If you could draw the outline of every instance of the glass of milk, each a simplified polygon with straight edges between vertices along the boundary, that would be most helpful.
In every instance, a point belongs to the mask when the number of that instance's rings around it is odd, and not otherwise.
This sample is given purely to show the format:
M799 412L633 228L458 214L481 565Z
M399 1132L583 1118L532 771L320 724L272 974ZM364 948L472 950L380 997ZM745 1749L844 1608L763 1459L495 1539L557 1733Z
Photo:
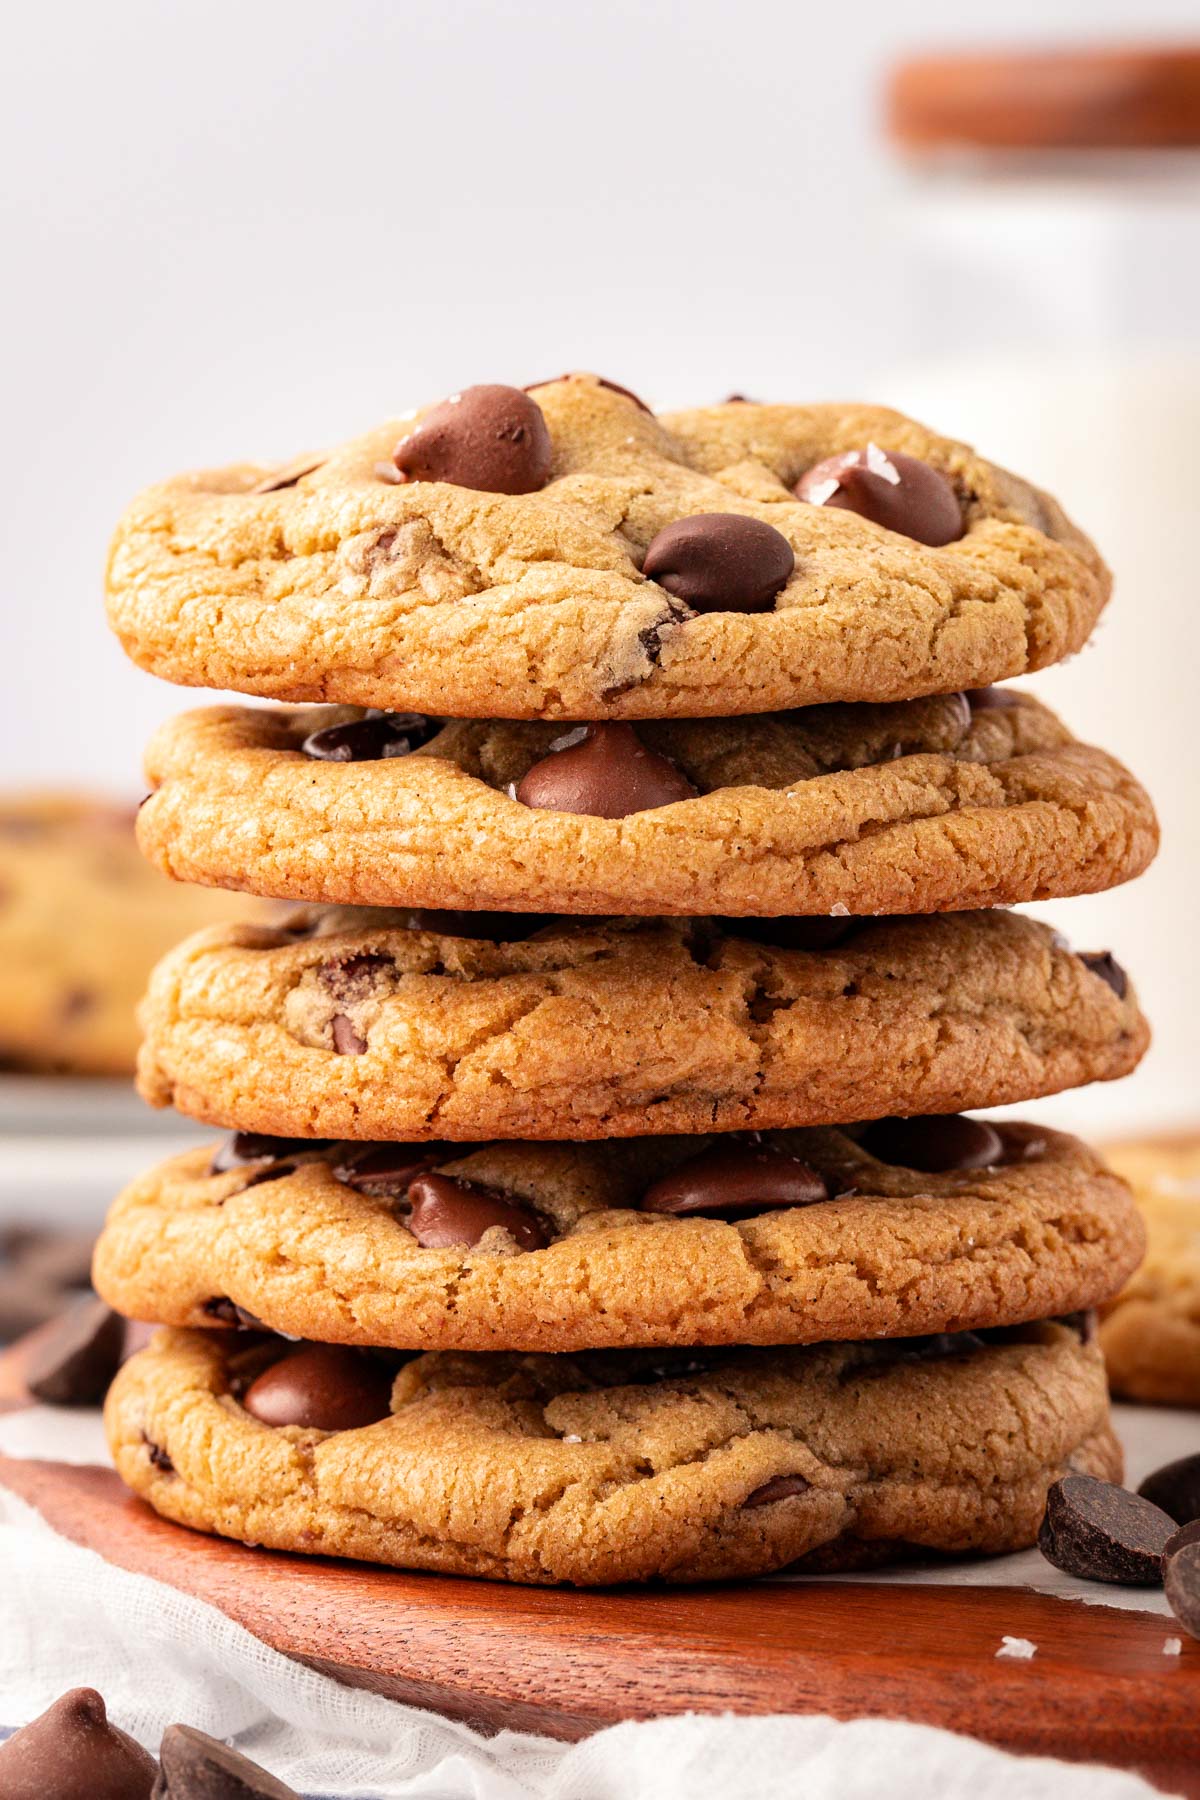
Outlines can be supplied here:
M1165 835L1160 859L1143 880L1107 895L1040 907L1080 949L1110 948L1131 973L1156 1031L1155 1047L1138 1075L1115 1087L1086 1090L1031 1109L1048 1119L1102 1133L1200 1121L1200 697L1200 45L1193 48L927 59L897 69L890 92L890 126L897 149L896 251L905 306L904 355L883 377L881 397L1049 489L1097 543L1115 573L1114 597L1086 654L1032 678L1031 685L1081 738L1111 750L1137 773L1156 798Z

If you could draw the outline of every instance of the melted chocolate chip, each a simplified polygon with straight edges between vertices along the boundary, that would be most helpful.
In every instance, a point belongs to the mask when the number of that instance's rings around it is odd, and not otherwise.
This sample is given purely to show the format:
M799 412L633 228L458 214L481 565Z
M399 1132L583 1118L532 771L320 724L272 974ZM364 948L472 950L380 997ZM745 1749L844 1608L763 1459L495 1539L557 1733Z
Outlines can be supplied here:
M1021 697L1017 691L1005 687L989 686L987 687L964 690L964 696L972 712L991 710L1010 710L1020 707Z
M293 1789L233 1749L196 1728L177 1724L168 1727L162 1737L159 1750L161 1770L153 1800L301 1800Z
M47 1335L36 1344L28 1360L25 1380L29 1393L44 1403L62 1406L93 1406L101 1402L122 1360L125 1348L125 1320L96 1297L80 1300L47 1329Z
M551 469L552 443L541 409L523 390L494 384L482 384L465 389L427 411L413 430L398 442L392 460L404 481L441 481L476 490L517 495L537 491L545 485Z
M410 909L404 914L401 922L404 928L423 931L437 935L500 943L512 943L524 941L548 924L556 922L558 914L515 914L496 912L468 912L448 910Z
M430 740L440 728L439 722L421 714L369 713L363 717L317 730L304 739L300 747L301 753L311 759L345 763L398 758L414 753Z
M318 977L323 987L336 1000L345 1005L358 1003L372 996L379 984L380 977L395 966L392 957L381 953L362 953L322 963L318 970Z
M530 808L617 819L695 797L697 791L673 762L644 745L631 725L623 723L604 723L586 726L583 737L535 763L513 790L513 798Z
M341 1055L357 1055L364 1054L368 1048L367 1040L360 1035L349 1018L343 1014L339 1013L332 1016L331 1029L334 1051Z
M311 1344L289 1353L262 1372L244 1392L240 1403L253 1417L270 1426L293 1425L333 1432L354 1429L373 1424L389 1415L392 1376L383 1363L362 1351L342 1346Z
M246 491L250 496L264 495L296 486L303 478L321 468L329 458L324 453L303 455L278 468Z
M809 1205L830 1199L830 1190L823 1176L799 1159L772 1148L735 1142L702 1152L683 1163L651 1185L640 1201L642 1211L681 1216L700 1215L728 1219L744 1217L772 1210Z
M225 1296L214 1296L203 1303L201 1310L207 1317L224 1326L241 1330L258 1330L262 1328L260 1319Z
M1195 1453L1158 1468L1143 1481L1138 1490L1138 1494L1167 1513L1178 1525L1185 1526L1200 1520L1200 1453Z
M811 1484L799 1474L775 1476L752 1492L742 1503L742 1510L754 1509L806 1492Z
M143 1433L143 1440L151 1465L162 1473L171 1474L175 1473L174 1465L168 1453Z
M1045 1130L1038 1126L1024 1122L996 1122L989 1127L1000 1139L1002 1147L1001 1166L1011 1166L1042 1160L1047 1154L1049 1143Z
M407 1226L422 1247L443 1248L475 1246L492 1227L500 1227L509 1233L523 1251L544 1248L549 1239L541 1222L531 1210L491 1190L471 1186L443 1175L422 1173L411 1181L408 1191L411 1208Z
M48 1710L0 1744L0 1792L6 1800L151 1800L157 1771L155 1760L125 1733L110 1723L102 1696L92 1688L77 1688L61 1696Z
M1128 990L1128 978L1126 972L1109 951L1091 953L1080 953L1079 960L1095 975L1105 982L1121 1001L1126 997Z
M328 1147L330 1140L316 1139L282 1138L239 1131L226 1140L214 1154L209 1166L209 1175L217 1175L251 1163L269 1159L281 1159L292 1155L323 1150Z
M800 500L854 512L887 529L929 546L941 546L962 538L965 528L959 500L948 478L933 466L902 452L887 452L874 445L828 458L806 472L793 490Z
M445 1144L406 1145L399 1142L350 1147L346 1156L334 1164L333 1173L339 1181L369 1196L384 1198L402 1198L413 1180L451 1154L464 1154L462 1146L453 1149Z
M760 520L736 513L703 513L676 520L658 532L649 545L643 563L643 573L698 613L719 611L753 613L769 610L793 573L795 558L788 540L772 526Z
M822 916L796 916L772 918L723 918L718 921L726 936L747 939L766 946L787 949L818 951L834 947L860 929L866 921L862 919Z
M1037 1545L1054 1566L1084 1579L1128 1585L1157 1586L1162 1580L1161 1560L1165 1546L1175 1531L1175 1522L1155 1504L1120 1487L1088 1475L1068 1475L1051 1487Z
M887 1118L868 1125L858 1141L878 1161L924 1173L939 1173L996 1166L1004 1160L1004 1144L997 1130L989 1124L959 1115L936 1115L909 1119Z

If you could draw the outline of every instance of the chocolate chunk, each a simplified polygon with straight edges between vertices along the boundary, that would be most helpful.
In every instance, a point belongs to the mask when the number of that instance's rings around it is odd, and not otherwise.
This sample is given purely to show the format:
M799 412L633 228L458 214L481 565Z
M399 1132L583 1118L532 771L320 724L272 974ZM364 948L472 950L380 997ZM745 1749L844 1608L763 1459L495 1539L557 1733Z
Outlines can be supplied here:
M582 737L534 764L513 790L513 798L530 808L616 819L695 797L697 791L674 763L645 746L628 723L603 723L586 726Z
M1164 1570L1164 1585L1167 1600L1176 1619L1193 1638L1200 1638L1200 1543L1190 1542L1168 1556Z
M201 1310L207 1317L224 1326L241 1330L254 1330L261 1329L261 1321L254 1315L234 1302L226 1296L214 1296L204 1302Z
M304 739L300 747L301 753L312 759L345 763L397 758L411 754L423 747L440 728L439 723L424 715L400 713L368 713L363 717L317 730Z
M336 1000L344 1005L357 1003L369 998L378 991L381 978L395 966L392 957L382 953L362 953L320 964L318 973L322 985Z
M719 611L753 613L769 610L793 572L795 559L791 546L781 533L762 520L735 513L705 513L679 519L660 530L649 544L643 563L643 573L698 613Z
M342 1346L311 1344L291 1352L259 1374L242 1397L241 1404L253 1417L273 1427L293 1425L335 1432L367 1426L389 1416L392 1379L389 1369L366 1352Z
M1068 1475L1051 1486L1038 1542L1043 1555L1058 1568L1085 1579L1129 1585L1155 1586L1161 1583L1161 1554L1176 1526L1162 1509L1120 1487L1088 1475Z
M422 1172L409 1185L410 1212L408 1227L422 1248L474 1247L492 1227L503 1227L524 1251L544 1248L548 1240L544 1226L531 1210L491 1190L471 1186L442 1175Z
M282 1179L295 1173L298 1165L290 1160L273 1163L249 1176L239 1191L244 1192L257 1186L271 1183Z
M160 1746L161 1767L152 1800L301 1800L296 1791L230 1747L196 1728L178 1724L169 1726L163 1734Z
M293 487L301 480L324 465L328 458L325 453L309 453L296 458L263 478L246 491L250 495L263 495Z
M327 1148L330 1140L316 1139L283 1138L239 1131L226 1140L214 1154L209 1166L210 1175L225 1173L248 1164L269 1159L279 1159L306 1152L318 1151Z
M807 1491L811 1484L799 1474L777 1476L769 1480L751 1493L742 1503L742 1510L758 1508Z
M1166 1512L1178 1525L1185 1526L1200 1519L1200 1453L1195 1453L1164 1465L1145 1478L1138 1490L1138 1494Z
M796 916L771 918L723 918L717 921L727 936L747 939L770 947L816 951L833 948L863 926L863 919L822 916Z
M825 1177L800 1160L774 1148L735 1142L702 1152L681 1164L651 1185L640 1201L642 1211L680 1216L699 1215L730 1219L786 1208L813 1204L831 1198Z
M156 1761L129 1736L109 1722L103 1698L92 1688L80 1687L63 1694L50 1708L0 1745L0 1793L4 1800L150 1800L157 1772Z
M541 490L549 477L553 447L541 408L521 389L493 384L471 386L427 411L412 432L400 440L393 453L393 462L405 481L441 481L476 490L517 495Z
M125 1321L101 1300L89 1297L78 1302L48 1328L46 1337L31 1354L26 1369L26 1386L32 1395L43 1402L63 1406L99 1405L120 1365L125 1345Z
M1030 1123L1017 1121L991 1123L990 1128L1000 1140L1002 1148L1000 1162L1002 1166L1012 1166L1042 1160L1048 1152L1048 1140L1044 1129Z
M1019 707L1021 703L1021 696L1016 690L995 686L964 690L964 696L972 712L991 710L1009 710Z
M1118 998L1124 1000L1128 990L1128 978L1126 972L1109 951L1091 953L1080 953L1079 960L1094 974L1107 984Z
M794 490L800 500L851 511L891 531L930 546L941 546L962 538L965 528L959 500L947 476L927 463L902 452L888 452L874 445L825 459L802 476Z
M1181 1549L1188 1545L1200 1543L1200 1517L1179 1528L1168 1541L1163 1552L1164 1562Z
M932 1116L907 1118L888 1118L869 1124L859 1141L866 1150L879 1161L925 1173L937 1173L997 1166L1004 1160L1004 1146L998 1132L989 1124L959 1115Z
M363 1038L346 1015L339 1013L334 1015L331 1021L331 1028L334 1050L341 1055L359 1055L365 1053L368 1048L367 1040Z
M333 1172L337 1180L365 1194L375 1197L403 1197L414 1179L451 1154L463 1154L462 1146L455 1150L444 1144L432 1144L413 1146L399 1143L347 1146L347 1154L334 1164Z

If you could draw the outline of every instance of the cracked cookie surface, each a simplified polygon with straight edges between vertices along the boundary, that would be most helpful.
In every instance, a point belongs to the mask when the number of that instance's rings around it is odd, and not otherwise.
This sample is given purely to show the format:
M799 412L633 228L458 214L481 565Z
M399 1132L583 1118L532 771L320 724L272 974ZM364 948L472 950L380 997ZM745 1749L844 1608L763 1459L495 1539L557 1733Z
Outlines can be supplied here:
M239 897L169 882L148 866L136 847L132 810L86 794L42 793L0 795L0 1063L23 1069L95 1075L127 1075L133 1070L140 1040L136 1011L155 961L182 938L204 926L242 918L266 919L275 910Z
M930 1173L881 1161L846 1131L813 1129L769 1134L763 1143L816 1171L835 1197L740 1217L674 1216L643 1209L652 1186L704 1151L738 1144L730 1137L635 1139L600 1144L498 1143L418 1151L395 1181L363 1176L362 1146L266 1145L259 1156L211 1174L212 1148L179 1155L133 1183L114 1204L97 1247L93 1275L98 1292L126 1316L179 1326L215 1325L241 1312L287 1334L365 1346L562 1351L636 1345L804 1343L1005 1325L1092 1306L1115 1292L1140 1260L1145 1238L1129 1190L1079 1141L1061 1134L1008 1125L999 1166ZM418 1174L436 1173L486 1199L498 1221L475 1239L444 1247L421 1244L413 1233L411 1184ZM533 1221L543 1247L523 1249L503 1220Z
M163 726L146 754L153 793L138 813L138 841L151 860L179 878L290 898L354 905L643 914L927 913L1024 902L1104 889L1139 874L1157 848L1157 822L1146 792L1112 757L1076 742L1048 709L1026 695L971 707L958 694L892 706L840 706L722 721L661 721L637 727L644 745L675 763L698 795L617 818L542 810L509 795L536 763L554 762L555 726L456 720L440 729L414 753L368 762L316 761L300 749L311 734L346 716L329 710L202 709Z
M122 1368L109 1392L104 1420L121 1477L163 1515L191 1527L274 1548L527 1583L592 1585L653 1579L680 1582L755 1576L788 1567L830 1570L931 1551L954 1555L1011 1551L1033 1543L1051 1483L1070 1469L1118 1480L1122 1457L1110 1427L1101 1355L1069 1326L1048 1323L995 1339L732 1352L668 1375L634 1352L574 1358L423 1355L398 1369L388 1415L367 1426L337 1432L264 1424L240 1404L249 1377L294 1347L239 1339L234 1333L164 1332Z
M1041 923L1000 911L914 919L815 922L836 941L821 949L787 948L741 934L734 920L489 920L498 942L441 931L436 918L407 927L401 914L332 911L299 916L284 929L240 925L199 934L160 963L143 1006L139 1085L145 1099L223 1127L289 1136L385 1139L520 1137L573 1139L819 1124L899 1113L952 1112L1019 1101L1129 1073L1147 1047L1148 1029L1121 969L1107 979Z
M657 418L629 396L583 376L534 388L553 443L549 483L531 494L483 492L434 479L395 484L389 457L411 420L386 424L332 451L274 470L250 464L183 476L145 491L130 507L117 531L108 569L109 619L135 662L172 681L296 701L329 701L475 717L567 719L724 715L842 700L890 700L984 684L1045 666L1083 647L1109 594L1109 576L1095 550L1048 496L899 414L866 406L721 405ZM795 570L769 612L692 612L641 571L649 542L676 519L711 512L740 514L771 524L793 546ZM833 506L802 503L791 490L805 472L834 454L873 445L918 457L947 474L963 511L964 536L936 549Z
M1110 1149L1113 1167L1131 1183L1146 1227L1148 1240L1145 1259L1100 1319L1100 1338L1114 1391L1123 1397L1148 1403L1200 1406L1200 1139L1193 1134L1174 1138L1117 1144Z

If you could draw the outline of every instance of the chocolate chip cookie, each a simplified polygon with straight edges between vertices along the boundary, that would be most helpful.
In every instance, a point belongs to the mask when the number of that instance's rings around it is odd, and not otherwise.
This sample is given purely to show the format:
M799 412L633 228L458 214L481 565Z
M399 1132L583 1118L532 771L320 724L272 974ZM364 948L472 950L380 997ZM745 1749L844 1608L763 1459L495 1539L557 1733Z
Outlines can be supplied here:
M1200 1138L1194 1135L1113 1146L1111 1163L1131 1184L1148 1231L1146 1259L1103 1313L1100 1338L1114 1391L1126 1398L1150 1403L1200 1406Z
M133 660L171 681L297 701L333 701L472 717L563 720L721 716L836 701L886 701L987 683L1045 666L1085 645L1109 593L1110 579L1096 551L1048 496L899 414L872 407L727 404L658 417L625 390L594 377L573 375L522 390L493 384L465 390L421 414L381 426L329 453L187 475L150 489L132 504L117 530L108 570L109 618Z
M993 1336L692 1355L609 1351L582 1357L421 1355L403 1364L365 1352L227 1333L164 1331L120 1372L106 1402L106 1428L119 1474L168 1519L255 1545L526 1583L590 1585L657 1579L680 1583L758 1575L792 1566L829 1571L924 1553L999 1553L1033 1544L1051 1484L1069 1469L1118 1479L1122 1456L1110 1426L1101 1354L1068 1324L1043 1324Z
M162 729L149 749L147 767L155 791L139 813L139 841L153 861L181 878L294 898L357 905L486 908L541 912L746 915L924 913L1021 902L1103 889L1139 874L1156 851L1157 825L1145 791L1112 757L1076 743L1055 716L1031 697L988 690L885 706L832 706L744 719L597 725L562 734L552 725L457 721L218 707L185 714Z
M131 809L83 795L38 793L0 796L0 1063L24 1069L121 1076L133 1070L139 1042L135 1013L155 961L183 937L205 925L247 917L267 918L273 910L247 900L163 880L137 853Z
M478 1146L290 1142L241 1134L219 1148L179 1155L134 1183L115 1203L96 1250L93 1280L110 1304L131 1317L181 1326L263 1322L278 1332L366 1346L557 1351L639 1345L802 1343L1006 1325L1092 1306L1114 1294L1141 1258L1145 1238L1129 1190L1078 1140L1036 1128L946 1115L849 1127L713 1137L644 1138L593 1144L499 1142Z
M548 920L536 916L312 910L279 929L236 925L192 937L159 965L143 1008L142 1095L215 1125L280 1135L385 1139L522 1137L576 1139L818 1124L898 1113L948 1111L1014 1102L1130 1072L1149 1041L1131 984L1111 955L1075 955L1047 926L1004 911L910 919Z

